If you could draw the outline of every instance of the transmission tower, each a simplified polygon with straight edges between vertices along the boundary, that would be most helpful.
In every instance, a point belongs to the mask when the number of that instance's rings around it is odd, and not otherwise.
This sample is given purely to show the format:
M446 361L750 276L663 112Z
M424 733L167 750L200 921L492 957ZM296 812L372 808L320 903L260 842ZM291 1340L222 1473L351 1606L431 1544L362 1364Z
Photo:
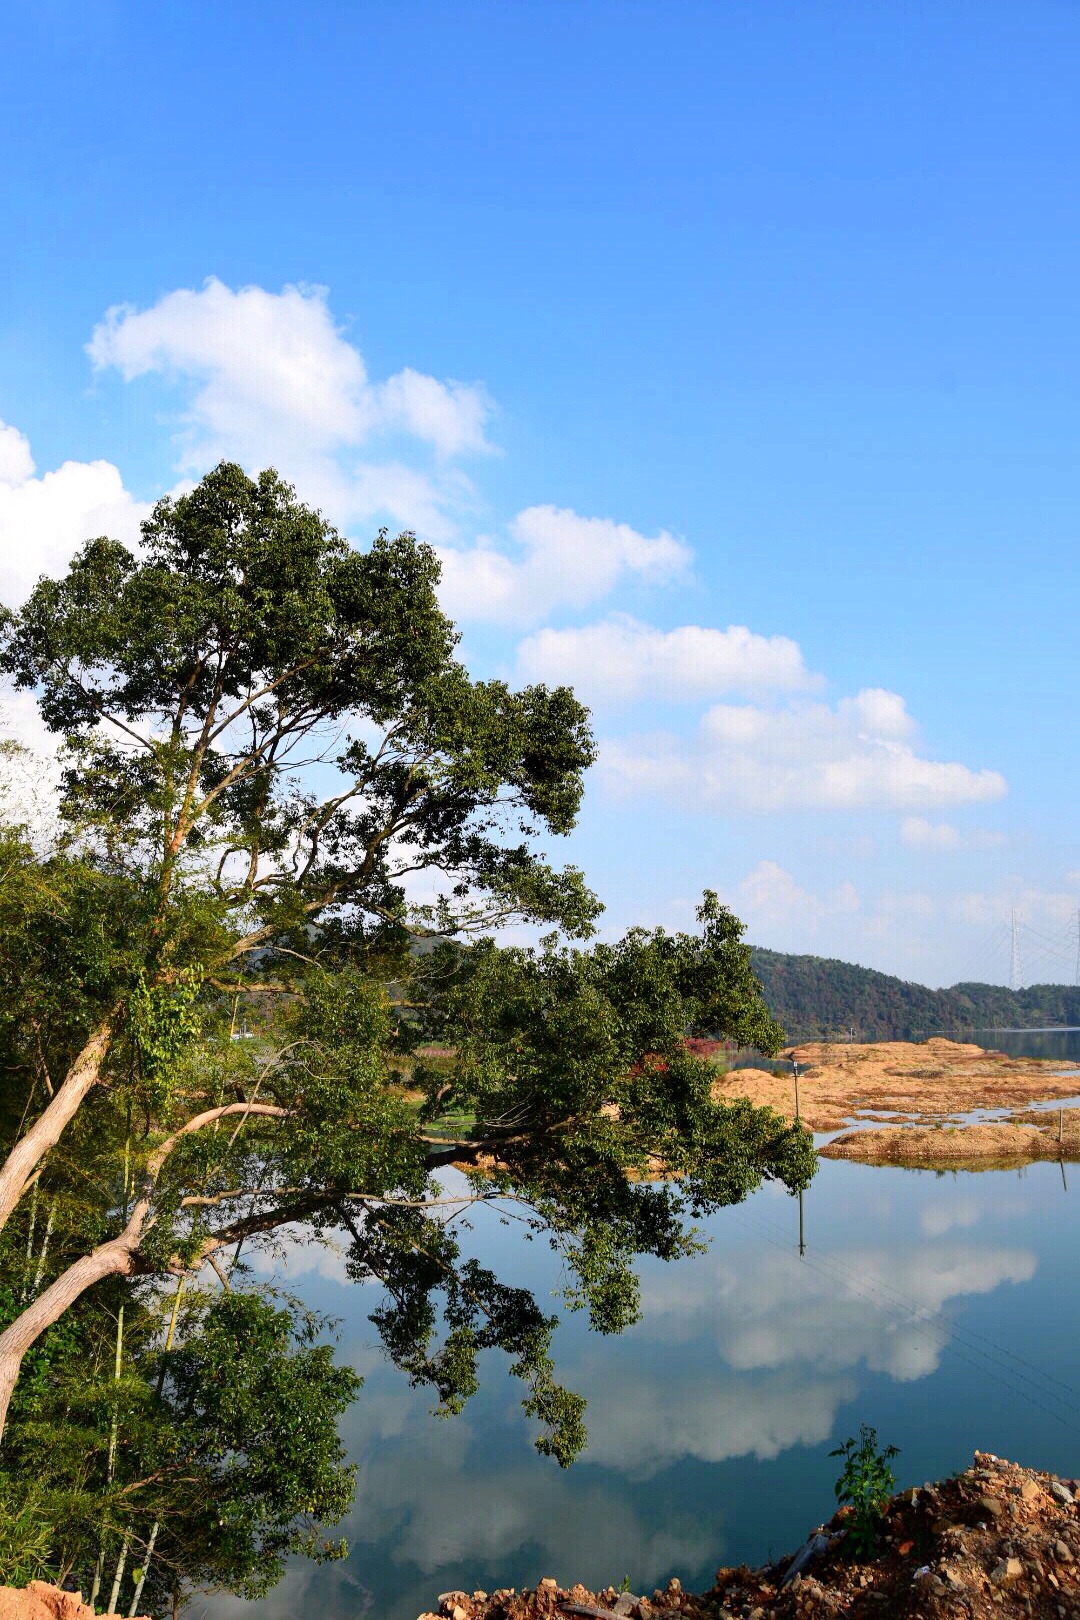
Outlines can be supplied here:
M1016 910L1013 909L1010 916L1011 929L1010 973L1009 988L1014 991L1019 990L1022 986L1022 971L1020 947L1019 925Z

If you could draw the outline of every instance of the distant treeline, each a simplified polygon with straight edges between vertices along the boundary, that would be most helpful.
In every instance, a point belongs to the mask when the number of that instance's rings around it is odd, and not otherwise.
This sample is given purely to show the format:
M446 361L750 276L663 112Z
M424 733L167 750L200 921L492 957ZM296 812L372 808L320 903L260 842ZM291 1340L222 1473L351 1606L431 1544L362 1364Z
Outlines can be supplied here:
M806 955L791 955L754 947L752 961L770 1011L784 1027L790 1039L846 1038L852 1028L857 1040L921 1038L931 1034L957 1035L994 1028L1034 1028L1053 1025L1080 1025L1080 985L1037 985L1015 991L999 985L963 983L939 991L843 961Z

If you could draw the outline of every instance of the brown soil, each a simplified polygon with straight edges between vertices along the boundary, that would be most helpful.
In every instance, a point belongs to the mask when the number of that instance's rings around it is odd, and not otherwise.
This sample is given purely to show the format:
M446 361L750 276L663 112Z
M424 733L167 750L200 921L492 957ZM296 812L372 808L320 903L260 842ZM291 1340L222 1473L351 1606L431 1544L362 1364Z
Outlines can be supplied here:
M1063 1142L1058 1142L1057 1115L1035 1115L1047 1123L1041 1126L1003 1122L954 1126L892 1126L851 1132L839 1137L819 1150L822 1157L850 1159L869 1164L979 1168L1008 1168L1040 1159L1080 1159L1080 1120L1069 1120L1076 1110L1066 1110Z
M80 1594L68 1592L39 1581L31 1581L24 1590L0 1586L0 1620L94 1620L95 1611L84 1602ZM98 1615L97 1620L122 1620L117 1613Z
M805 1125L817 1132L838 1131L868 1111L887 1115L881 1126L853 1132L822 1150L826 1156L851 1158L873 1163L959 1163L999 1161L1006 1163L1059 1156L1056 1114L1023 1113L1021 1124L971 1125L959 1133L919 1126L947 1127L959 1114L982 1108L1024 1109L1031 1103L1080 1093L1080 1065L1062 1061L1015 1058L974 1045L936 1038L920 1043L814 1043L787 1049L785 1058L794 1057L800 1067L800 1113ZM713 1093L718 1099L744 1097L759 1105L769 1105L791 1119L794 1115L794 1077L745 1068L729 1072L716 1080ZM1065 1157L1080 1154L1080 1114L1074 1121L1065 1110Z
M820 1551L794 1579L789 1579L791 1558L760 1568L721 1568L710 1592L686 1594L677 1579L647 1598L610 1587L594 1594L581 1585L563 1589L550 1577L531 1590L441 1594L438 1614L421 1615L420 1620L551 1620L568 1615L588 1620L646 1620L684 1615L700 1620L794 1620L801 1616L849 1616L856 1620L898 1620L903 1617L1021 1620L1076 1620L1080 1612L1080 1507L1072 1500L1077 1481L1065 1482L977 1452L973 1466L955 1479L905 1491L891 1501L882 1524L877 1556L859 1560L848 1555L846 1509L820 1529Z

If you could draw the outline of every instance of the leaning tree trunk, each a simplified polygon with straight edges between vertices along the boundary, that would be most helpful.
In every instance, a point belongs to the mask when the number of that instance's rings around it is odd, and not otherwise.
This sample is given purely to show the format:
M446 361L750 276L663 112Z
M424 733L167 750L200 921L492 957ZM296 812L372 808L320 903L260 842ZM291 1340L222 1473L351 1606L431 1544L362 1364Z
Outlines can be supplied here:
M3 1435L8 1409L24 1356L41 1335L89 1288L104 1278L113 1275L130 1275L134 1269L134 1253L147 1211L145 1201L132 1217L123 1233L72 1264L22 1312L0 1337L0 1439Z
M219 1120L236 1115L285 1118L290 1111L280 1105L245 1101L208 1109L189 1120L148 1155L145 1184L121 1233L71 1264L58 1278L24 1309L0 1337L0 1436L2 1440L9 1404L25 1354L37 1340L89 1287L111 1275L131 1275L136 1271L138 1247L152 1221L151 1208L155 1180L168 1157L182 1139ZM105 1025L99 1047L94 1075L85 1082L83 1096L96 1080L106 1053L109 1025ZM269 1229L258 1218L247 1230ZM231 1229L230 1237L246 1229L243 1221ZM91 1047L90 1041L79 1059L80 1065ZM301 1203L297 1213L310 1213L309 1208ZM278 1213L271 1224L283 1224ZM75 1073L74 1067L65 1085Z
M0 1169L0 1231L15 1207L31 1175L44 1156L56 1143L99 1078L112 1036L114 1019L111 1015L94 1029L46 1108L30 1128L13 1147Z

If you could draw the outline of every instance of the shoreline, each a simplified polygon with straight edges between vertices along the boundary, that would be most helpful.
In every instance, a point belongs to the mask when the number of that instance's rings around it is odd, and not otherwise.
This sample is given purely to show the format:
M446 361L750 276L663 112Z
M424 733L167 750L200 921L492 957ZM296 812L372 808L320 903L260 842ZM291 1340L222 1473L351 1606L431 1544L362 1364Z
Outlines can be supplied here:
M647 1597L610 1586L593 1593L581 1584L563 1588L549 1576L530 1589L444 1593L418 1620L555 1620L564 1615L589 1620L637 1620L684 1615L694 1620L794 1620L801 1616L849 1616L856 1620L890 1620L911 1615L989 1620L989 1616L1074 1620L1080 1609L1080 1479L1064 1479L976 1451L972 1464L959 1475L901 1491L888 1500L875 1556L859 1559L848 1555L848 1508L811 1532L802 1548L773 1564L721 1568L707 1593L686 1593L676 1577Z

